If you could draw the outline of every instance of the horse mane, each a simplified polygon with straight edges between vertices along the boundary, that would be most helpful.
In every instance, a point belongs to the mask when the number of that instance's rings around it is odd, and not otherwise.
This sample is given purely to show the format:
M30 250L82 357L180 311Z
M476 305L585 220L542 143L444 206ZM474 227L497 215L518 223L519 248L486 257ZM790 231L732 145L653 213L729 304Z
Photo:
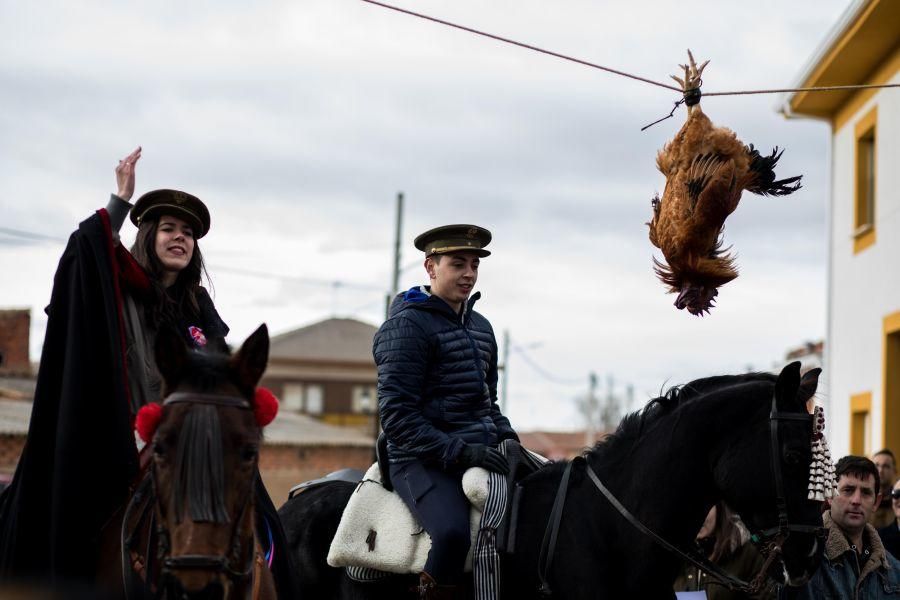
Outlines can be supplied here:
M176 521L180 523L184 514L184 506L182 500L186 495L190 510L192 520L197 522L228 523L230 518L225 508L224 467L221 434L221 426L217 407L209 405L196 405L189 408L180 430L174 470L175 474L172 497Z
M614 433L610 434L600 441L592 448L585 451L584 455L613 460L630 451L636 441L642 437L646 429L690 402L707 395L734 386L748 383L767 382L774 384L778 377L774 374L761 372L752 372L738 375L721 375L698 379L682 385L671 387L660 396L649 401L644 408L629 414L624 417Z
M182 520L185 510L183 499L187 500L192 520L197 522L226 523L230 521L225 506L225 479L221 433L221 425L218 407L205 404L197 404L189 407L180 428L174 468L172 499L175 517L178 522ZM188 364L177 383L178 389L204 393L214 392L230 381L227 366L228 353L202 351L188 353Z

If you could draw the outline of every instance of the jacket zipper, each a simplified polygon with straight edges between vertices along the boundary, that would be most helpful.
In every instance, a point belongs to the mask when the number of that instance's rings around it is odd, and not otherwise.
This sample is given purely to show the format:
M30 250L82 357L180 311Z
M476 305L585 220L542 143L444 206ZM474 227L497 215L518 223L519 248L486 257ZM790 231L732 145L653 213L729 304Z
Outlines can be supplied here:
M475 341L466 323L464 321L461 325L469 341L473 354L473 364L477 373L481 374L481 367L479 363L479 352ZM482 419L479 419L479 423L483 431L484 438L486 444L490 433L487 426Z

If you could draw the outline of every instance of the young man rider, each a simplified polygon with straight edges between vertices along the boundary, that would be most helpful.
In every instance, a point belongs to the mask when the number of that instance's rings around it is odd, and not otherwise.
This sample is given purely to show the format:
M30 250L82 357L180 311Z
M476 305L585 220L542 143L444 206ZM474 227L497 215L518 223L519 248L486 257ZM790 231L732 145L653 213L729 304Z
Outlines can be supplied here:
M448 225L427 231L416 238L413 244L425 253L424 265L431 285L414 287L394 298L389 317L374 338L374 355L378 370L379 415L387 438L391 477L395 489L432 538L432 547L419 582L422 599L453 598L460 585L470 541L468 501L462 492L461 480L464 470L476 465L501 474L509 470L505 459L495 447L506 438L518 439L507 418L501 414L497 404L497 344L489 320L472 310L481 293L471 294L477 280L480 260L491 253L483 248L491 241L491 232L475 225Z

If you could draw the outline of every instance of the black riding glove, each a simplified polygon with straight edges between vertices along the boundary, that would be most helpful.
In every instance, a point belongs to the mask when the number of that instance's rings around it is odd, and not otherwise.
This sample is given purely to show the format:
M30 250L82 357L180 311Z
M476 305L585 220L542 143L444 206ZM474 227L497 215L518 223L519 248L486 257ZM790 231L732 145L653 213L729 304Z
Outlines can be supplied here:
M521 443L519 437L514 431L510 430L510 431L500 435L498 439L498 445L506 440L511 439L517 442Z
M466 467L481 467L489 471L506 475L509 471L509 467L506 458L497 450L482 444L468 444L462 450L459 456L459 463Z

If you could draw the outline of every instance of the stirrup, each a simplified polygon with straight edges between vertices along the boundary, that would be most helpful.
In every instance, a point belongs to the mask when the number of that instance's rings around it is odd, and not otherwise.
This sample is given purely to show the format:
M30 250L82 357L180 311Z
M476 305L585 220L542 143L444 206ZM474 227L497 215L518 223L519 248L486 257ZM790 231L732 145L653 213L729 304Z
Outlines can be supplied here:
M420 580L418 588L419 600L454 600L459 597L460 587L456 585L439 585L431 575L423 571L420 575Z
M420 575L419 584L416 588L418 592L418 596L420 600L427 600L431 592L437 588L437 583L431 575L423 571Z

